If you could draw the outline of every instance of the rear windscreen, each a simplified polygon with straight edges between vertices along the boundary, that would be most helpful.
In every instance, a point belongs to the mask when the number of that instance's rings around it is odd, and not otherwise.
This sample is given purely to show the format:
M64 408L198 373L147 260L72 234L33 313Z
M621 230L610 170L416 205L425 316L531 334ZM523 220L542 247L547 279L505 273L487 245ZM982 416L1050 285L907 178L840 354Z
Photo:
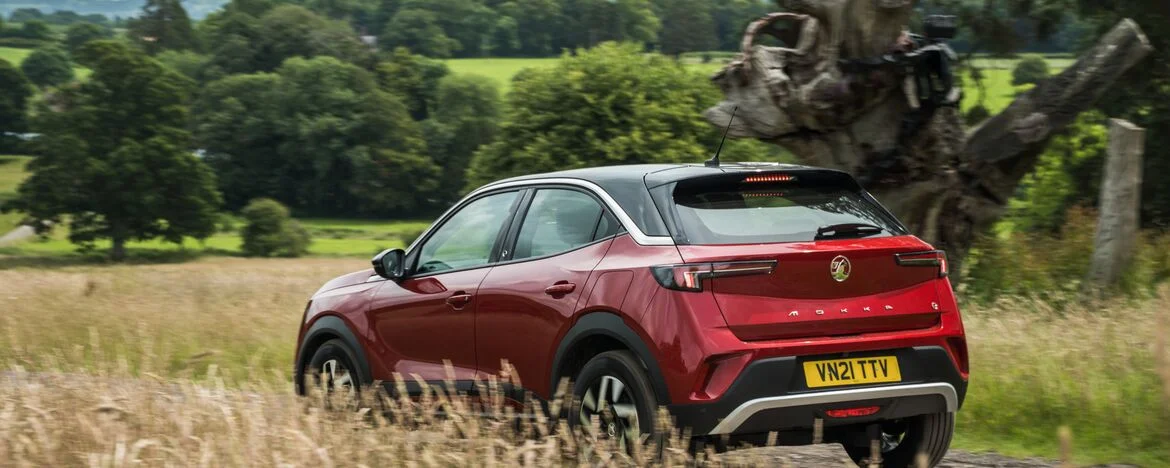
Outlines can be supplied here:
M885 237L905 234L904 229L896 219L853 183L838 176L799 175L793 176L784 175L771 177L724 177L700 179L678 182L670 195L673 202L668 214L673 220L674 237L680 243L701 245L800 242L829 239Z

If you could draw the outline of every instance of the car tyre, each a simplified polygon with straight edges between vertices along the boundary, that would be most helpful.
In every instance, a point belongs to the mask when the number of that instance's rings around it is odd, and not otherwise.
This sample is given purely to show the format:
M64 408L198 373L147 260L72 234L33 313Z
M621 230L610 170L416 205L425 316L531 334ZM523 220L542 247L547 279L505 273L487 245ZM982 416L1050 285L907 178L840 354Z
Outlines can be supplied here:
M906 419L899 424L885 423L882 427L882 439L879 443L882 449L880 466L892 468L915 467L919 466L917 462L920 454L925 455L928 466L936 466L941 462L948 450L954 431L955 424L954 413L946 412L918 416ZM853 461L863 468L869 466L872 454L870 445L862 447L846 444L844 448Z
M356 400L362 388L366 383L357 366L358 360L354 351L343 341L339 339L333 339L324 343L316 349L305 369L306 374L305 378L306 384L313 384L316 389L331 393L344 392L344 398Z
M589 360L578 373L574 381L574 412L568 416L570 427L583 427L591 434L601 439L617 438L619 447L628 453L632 452L634 444L644 442L647 436L654 433L658 402L646 371L640 360L630 352L622 350L601 353ZM596 428L593 422L595 415L598 423Z

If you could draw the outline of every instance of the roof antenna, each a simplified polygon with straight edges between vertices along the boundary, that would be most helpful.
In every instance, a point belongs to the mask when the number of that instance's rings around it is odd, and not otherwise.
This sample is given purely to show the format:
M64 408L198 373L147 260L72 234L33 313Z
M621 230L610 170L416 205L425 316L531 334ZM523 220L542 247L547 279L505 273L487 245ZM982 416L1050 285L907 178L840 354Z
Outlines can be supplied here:
M739 106L735 106L731 115L731 118L725 131L723 134L720 144L714 156L703 164L707 167L716 168L720 166L720 155L730 129L734 121L735 116Z

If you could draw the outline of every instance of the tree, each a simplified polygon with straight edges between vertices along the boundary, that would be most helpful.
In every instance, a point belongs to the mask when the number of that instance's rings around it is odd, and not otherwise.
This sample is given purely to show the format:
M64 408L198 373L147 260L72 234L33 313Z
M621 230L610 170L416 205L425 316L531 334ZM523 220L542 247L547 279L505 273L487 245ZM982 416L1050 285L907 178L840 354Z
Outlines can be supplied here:
M708 51L717 47L715 24L711 12L713 5L709 0L659 0L659 14L662 24L662 28L659 34L658 40L662 53L677 56L685 52L700 51Z
M274 72L230 76L207 84L194 108L194 124L200 147L206 149L208 162L216 169L229 207L239 207L256 197L274 198L302 213L321 215L356 215L401 216L415 213L435 188L439 168L425 155L422 134L400 98L381 90L369 72L331 57L316 57L311 59L291 58Z
M569 19L565 33L570 39L568 47L590 47L606 41L622 41L650 43L655 41L661 24L654 12L650 0L565 0L565 16Z
M466 183L466 172L474 153L481 147L495 140L503 107L496 84L491 80L482 76L461 74L444 77L438 84L432 117L422 124L427 142L428 153L443 170L439 180L438 198L434 203L441 206L456 201Z
M311 239L307 230L291 217L288 208L273 199L262 198L250 202L240 213L247 223L242 232L242 250L246 255L256 257L299 257L307 253Z
M367 47L358 38L350 26L343 22L330 20L302 7L294 5L280 5L268 11L259 18L258 28L259 42L253 70L269 71L274 70L290 57L304 57L327 56L335 57L341 60L366 66L372 65L371 61L372 57Z
M74 77L73 64L68 54L63 50L55 46L37 48L22 62L21 69L29 81L42 88L54 87L72 81Z
M22 23L30 21L38 21L43 20L44 14L39 9L33 8L19 8L14 10L13 10L9 17L9 21Z
M1030 56L1019 62L1013 72L1013 77L1012 84L1016 86L1027 84L1037 84L1049 77L1049 70L1047 62L1042 57Z
M590 50L577 50L577 56L564 56L555 68L528 70L514 82L498 138L475 154L468 173L468 187L516 175L593 166L664 162L697 162L709 157L718 143L719 131L705 124L698 114L699 110L717 99L716 92L699 76L666 56L642 53L640 45L607 43Z
M905 68L877 66L876 70L851 62L844 69L839 60L870 59L903 47L903 29L910 19L914 2L836 1L785 1L796 10L792 14L778 15L750 26L745 38L749 45L778 21L793 23L806 47L798 50L757 46L749 48L750 56L735 62L715 77L726 99L705 114L712 124L724 126L737 106L739 117L731 135L758 139L785 146L806 164L836 168L853 173L921 237L949 253L956 272L974 237L999 218L1021 179L1030 171L1051 137L1091 105L1124 73L1151 52L1149 43L1135 22L1123 21L1100 40L1099 44L1072 67L1019 97L1006 112L993 117L968 136L956 107L947 104L952 95L929 93L913 113L911 100L902 96Z
M153 55L165 50L175 50L196 49L198 45L187 13L179 0L146 0L140 16L130 21L127 34L130 38L140 44L149 53Z
M23 23L19 32L19 36L27 39L38 40L48 40L52 39L52 30L45 22L38 20L30 20Z
M20 70L7 61L0 59L0 134L7 132L23 132L26 128L27 109L29 100L34 92L31 84Z
M440 80L449 74L449 68L441 61L413 54L405 48L401 47L393 50L384 61L379 63L375 70L376 77L381 88L386 91L402 98L413 118L418 122L429 118Z
M458 41L447 36L441 27L435 14L429 11L418 9L403 9L398 11L384 28L384 33L380 39L380 44L382 48L390 49L405 47L413 52L437 58L445 58L450 57L463 48Z
M168 50L157 55L156 59L165 66L195 81L201 81L205 70L210 59L208 56L191 51L180 51Z
M765 3L755 0L726 0L716 2L712 14L718 40L717 49L737 52L740 48L744 29L751 22L767 14L769 10Z
M547 56L557 53L563 47L567 46L564 39L564 26L566 21L562 7L563 2L556 0L511 0L498 5L497 11L507 17L512 18L515 22L517 34L519 55L540 57Z
M178 243L185 237L205 238L213 234L220 197L216 191L214 173L189 151L186 100L191 82L135 49L114 41L93 41L78 51L93 72L84 83L58 91L51 105L41 109L35 127L45 136L38 140L41 155L28 165L32 175L19 186L17 198L4 205L4 211L18 210L39 221L69 222L71 242L87 246L100 239L112 240L111 258L124 259L126 241L158 238Z
M86 43L93 40L107 39L113 36L113 32L108 28L97 24L86 22L72 24L67 30L64 44L68 51L72 53L77 50Z

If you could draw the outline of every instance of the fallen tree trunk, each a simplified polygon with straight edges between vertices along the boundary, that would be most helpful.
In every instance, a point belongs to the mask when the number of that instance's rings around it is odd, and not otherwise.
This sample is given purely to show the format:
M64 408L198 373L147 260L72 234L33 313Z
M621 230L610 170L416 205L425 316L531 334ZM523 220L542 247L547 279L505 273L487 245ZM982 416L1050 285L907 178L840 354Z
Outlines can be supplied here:
M842 64L851 59L867 59L883 51L906 52L903 29L913 8L910 0L791 0L788 14L774 15L751 25L746 33L742 57L712 78L725 93L725 100L704 114L713 125L727 125L733 109L739 108L729 135L767 141L787 148L804 164L839 169L853 174L918 236L949 253L956 272L976 236L1000 216L1022 177L1030 172L1052 136L1094 104L1119 77L1153 50L1138 24L1130 20L1122 21L1072 66L1018 97L1006 110L967 134L957 106L942 105L925 112L910 113L918 104L903 68L893 67L863 72L842 71ZM783 21L798 23L799 44L790 48L755 45L756 36L766 32L770 24ZM910 115L927 115L908 138L904 120Z

